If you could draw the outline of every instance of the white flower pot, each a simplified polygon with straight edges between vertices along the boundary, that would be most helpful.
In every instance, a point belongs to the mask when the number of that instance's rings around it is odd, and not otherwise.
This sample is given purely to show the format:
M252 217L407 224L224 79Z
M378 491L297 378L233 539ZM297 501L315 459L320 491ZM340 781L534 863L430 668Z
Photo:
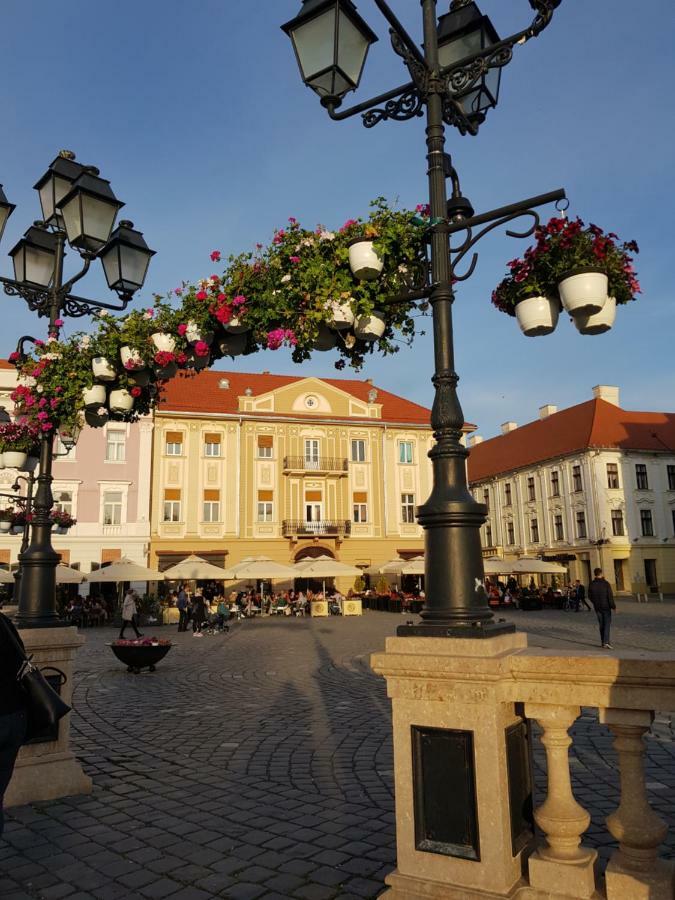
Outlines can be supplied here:
M222 355L233 357L243 354L246 348L247 340L245 333L228 335L218 340L218 349Z
M139 352L139 351L127 345L120 348L120 357L124 368L128 371L143 369L146 364Z
M329 325L331 329L340 330L345 330L350 328L355 321L355 317L350 301L333 301L328 304L327 309L330 315Z
M6 468L5 467L4 456L4 452L0 452L0 469Z
M237 316L233 316L228 323L224 324L223 327L226 332L233 334L238 334L243 333L249 330L247 325Z
M540 336L550 334L555 330L559 316L559 301L541 296L533 296L520 301L515 308L516 317L522 332L527 336Z
M214 336L212 332L208 332L202 331L194 321L190 320L187 324L187 329L185 333L185 337L188 342L192 344L202 341L208 344L211 344Z
M51 528L52 533L58 533L59 525L59 523L55 522L53 522Z
M156 379L165 381L171 379L177 374L178 368L177 364L174 361L165 366L155 366Z
M577 329L582 335L596 335L604 333L612 328L616 317L616 301L615 297L609 297L604 306L600 312L589 316L585 316L579 315L574 318L574 322Z
M386 323L381 313L375 311L370 315L362 316L355 322L354 332L357 338L366 341L375 341L382 337L386 327Z
M5 533L3 534L9 533L12 527L12 522L9 520L0 520L0 533Z
M337 339L335 333L326 326L320 326L319 333L312 346L314 350L321 351L329 351L335 347Z
M98 381L105 382L114 381L117 376L117 372L106 357L94 357L92 360L92 369L94 376Z
M378 278L384 267L384 262L374 248L374 241L370 239L356 239L349 247L349 262L351 270L355 277L360 280L373 280Z
M134 403L134 399L130 392L125 389L118 389L110 392L108 403L109 410L114 413L119 413L121 414L130 412L133 408Z
M106 400L106 388L102 385L95 384L90 388L83 389L82 394L85 406L90 407L99 407L105 404Z
M599 312L604 306L608 298L608 278L604 271L598 268L588 267L570 273L560 281L558 286L562 303L565 310L573 316L580 315L588 316Z
M7 468L22 469L26 465L28 458L28 452L23 451L4 450L4 456L5 464Z
M151 340L158 351L170 352L170 353L174 352L176 344L175 338L170 334L159 332L151 334Z

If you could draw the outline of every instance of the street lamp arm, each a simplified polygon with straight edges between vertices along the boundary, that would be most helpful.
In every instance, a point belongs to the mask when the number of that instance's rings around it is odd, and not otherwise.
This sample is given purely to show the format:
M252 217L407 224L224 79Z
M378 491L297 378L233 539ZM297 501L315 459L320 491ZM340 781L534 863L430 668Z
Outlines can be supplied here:
M393 44L395 35L401 43L406 47L408 53L422 66L426 69L426 63L422 53L394 13L385 0L374 0L375 4L390 25L390 33ZM395 44L394 49L399 52Z
M72 287L86 275L91 265L92 257L89 253L83 256L84 260L84 264L81 270L75 275L62 285L59 291L60 294L64 296L70 293Z
M366 113L375 107L392 100L415 91L415 83L411 81L407 83L340 112L336 111L341 104L333 98L327 98L321 102L326 108L330 118L334 121L343 121L361 113ZM366 127L372 127L367 124Z
M103 309L118 312L124 311L133 297L132 292L119 292L121 305L110 304L100 301L89 300L89 299L69 294L63 298L61 309L66 316L73 318L95 315Z

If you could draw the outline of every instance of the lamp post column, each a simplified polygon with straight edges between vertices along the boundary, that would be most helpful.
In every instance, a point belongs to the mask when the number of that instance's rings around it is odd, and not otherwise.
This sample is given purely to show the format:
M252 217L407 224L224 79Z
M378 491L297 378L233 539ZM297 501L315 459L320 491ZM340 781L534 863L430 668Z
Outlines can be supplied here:
M458 376L455 371L452 314L453 294L447 215L446 172L444 158L443 87L438 75L439 69L436 0L422 0L425 56L431 74L427 102L427 149L431 226L431 271L432 289L429 299L433 313L435 373L432 380L436 391L430 421L436 442L429 454L433 470L433 485L430 497L418 510L418 520L425 530L425 573L426 603L421 615L424 622L418 626L401 626L398 634L474 636L514 630L512 626L501 626L493 623L483 584L484 574L479 530L486 518L486 506L475 502L468 489L466 469L467 450L461 443L464 419L457 393Z
M53 504L52 484L53 444L53 434L48 432L41 435L39 473L36 481L37 487L34 496L30 543L27 549L20 554L21 573L21 585L16 623L20 628L57 626L61 624L56 608L56 568L60 558L51 543L52 525L50 515ZM49 334L59 331L56 324L59 317L65 248L65 238L63 232L57 232L54 281L50 306Z

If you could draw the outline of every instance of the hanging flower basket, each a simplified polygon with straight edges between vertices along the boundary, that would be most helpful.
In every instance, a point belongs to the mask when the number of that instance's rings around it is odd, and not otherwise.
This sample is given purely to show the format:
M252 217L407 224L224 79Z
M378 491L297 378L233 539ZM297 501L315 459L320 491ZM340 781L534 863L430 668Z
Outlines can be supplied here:
M109 397L108 406L111 413L124 414L128 413L133 409L134 403L134 398L128 390L124 389L111 390Z
M559 281L558 287L562 304L565 310L573 317L578 315L587 316L600 312L606 303L608 295L608 278L604 270L596 267L585 267L564 274Z
M554 331L558 322L560 305L558 300L540 296L526 297L515 305L515 311L517 320L523 334L530 337L547 335Z
M326 326L320 326L318 334L313 343L313 349L320 351L327 351L331 350L336 346L337 340L336 334Z
M174 360L163 365L157 363L154 367L155 374L158 380L163 381L169 380L174 377L175 377L178 371L178 366Z
M208 367L211 361L210 353L199 355L194 350L189 354L188 361L189 366L198 372Z
M120 347L120 357L125 370L132 372L144 369L146 364L139 351L138 350L127 345Z
M162 352L173 353L176 348L176 340L172 335L161 332L156 332L151 335L151 340L157 351Z
M374 239L361 237L353 239L349 246L349 264L352 272L357 279L364 281L377 280L384 268L384 261L374 247Z
M142 388L146 387L150 384L151 374L148 369L139 369L129 373L128 382L131 387L137 386Z
M354 333L357 338L364 341L371 342L377 340L383 336L386 328L386 322L383 313L374 310L371 314L359 317L355 324Z
M25 451L16 451L11 450L5 451L4 458L6 467L14 469L23 470L27 463L28 459L28 453Z
M578 315L574 317L574 323L578 331L584 335L596 335L604 333L608 331L613 327L616 316L616 298L610 296L600 312L589 316Z
M249 326L238 316L233 316L230 320L222 325L225 331L231 334L242 334L249 330Z
M185 338L189 344L195 344L199 342L203 342L210 345L212 343L214 336L213 332L203 330L197 323L192 320L189 320L186 326L185 333Z
M4 453L0 452L0 469L4 469L6 465L4 461Z
M9 533L12 527L13 521L13 513L3 511L0 515L0 532L5 534Z
M86 424L93 428L99 428L104 426L109 420L109 416L107 408L104 406L96 408L89 408L85 409L84 416Z
M355 317L350 300L342 300L340 301L330 301L327 307L330 317L328 324L330 328L340 331L349 329L354 325Z
M218 339L217 344L219 353L223 356L235 357L244 353L247 346L247 334L244 332L237 334L228 334Z
M85 407L90 408L97 408L104 405L106 401L106 388L102 385L94 384L92 387L83 389L82 396Z
M92 359L92 370L95 379L100 382L108 382L115 381L117 377L116 369L106 357L97 356Z

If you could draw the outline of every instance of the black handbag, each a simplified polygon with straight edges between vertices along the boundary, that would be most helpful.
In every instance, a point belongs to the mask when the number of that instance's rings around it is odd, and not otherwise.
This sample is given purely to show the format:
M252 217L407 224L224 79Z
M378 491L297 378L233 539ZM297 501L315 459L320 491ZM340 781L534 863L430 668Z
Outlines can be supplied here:
M46 667L41 670L32 664L32 656L27 658L24 648L10 627L5 626L6 631L23 661L17 673L17 680L25 695L27 722L25 741L46 737L58 724L61 718L71 711L71 707L67 705L47 679L45 672L52 679L58 678L58 686L62 687L67 681L65 673L54 667Z

